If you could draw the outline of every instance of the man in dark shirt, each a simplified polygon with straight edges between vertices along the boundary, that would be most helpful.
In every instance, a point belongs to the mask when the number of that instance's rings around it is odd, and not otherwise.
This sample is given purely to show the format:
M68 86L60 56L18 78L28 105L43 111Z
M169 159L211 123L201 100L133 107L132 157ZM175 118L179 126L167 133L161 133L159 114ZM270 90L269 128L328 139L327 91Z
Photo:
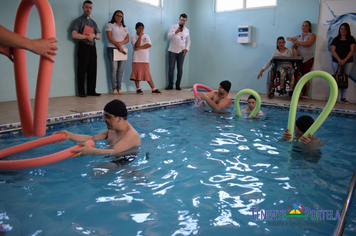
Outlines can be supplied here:
M72 38L76 39L79 41L77 54L78 58L77 77L78 97L86 97L87 95L94 96L100 96L101 94L95 92L96 86L97 64L97 57L95 43L95 39L100 41L100 31L95 21L93 21L90 17L92 10L93 5L91 1L84 1L82 6L83 10L83 15L75 20L72 26ZM84 85L85 81L85 75L87 75L87 93L86 95Z

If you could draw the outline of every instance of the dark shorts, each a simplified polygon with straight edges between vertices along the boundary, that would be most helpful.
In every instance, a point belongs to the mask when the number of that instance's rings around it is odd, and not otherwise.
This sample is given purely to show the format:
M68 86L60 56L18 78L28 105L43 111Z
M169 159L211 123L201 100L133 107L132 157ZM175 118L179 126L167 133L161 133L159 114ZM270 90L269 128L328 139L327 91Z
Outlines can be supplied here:
M113 161L110 162L114 163L119 166L125 165L130 163L136 159L137 155L138 154L132 154L128 155L115 158Z

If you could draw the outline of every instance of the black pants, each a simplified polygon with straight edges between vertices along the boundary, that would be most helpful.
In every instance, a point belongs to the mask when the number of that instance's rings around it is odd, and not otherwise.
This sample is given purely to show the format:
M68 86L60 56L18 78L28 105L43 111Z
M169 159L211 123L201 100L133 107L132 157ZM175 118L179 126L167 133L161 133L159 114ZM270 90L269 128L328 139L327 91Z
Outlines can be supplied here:
M82 43L79 43L78 48L77 56L78 56L77 80L78 93L81 94L85 94L85 90L84 86L85 82L85 75L87 75L87 94L94 94L95 92L96 87L97 65L97 60L96 47L94 46Z

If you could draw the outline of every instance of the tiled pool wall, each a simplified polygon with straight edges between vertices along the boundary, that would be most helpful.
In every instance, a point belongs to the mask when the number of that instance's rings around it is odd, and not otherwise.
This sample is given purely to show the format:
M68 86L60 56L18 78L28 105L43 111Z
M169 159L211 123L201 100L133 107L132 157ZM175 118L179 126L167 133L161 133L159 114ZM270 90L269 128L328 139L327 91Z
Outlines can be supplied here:
M62 116L47 118L46 122L47 124L46 130L48 131L61 129L78 123L82 123L97 122L102 120L103 114L103 109L98 111L94 111L78 113ZM127 107L128 112L140 111L147 110L153 110L160 109L168 107L180 106L183 104L190 104L194 102L194 99L185 99L183 100L178 100L146 104ZM12 123L0 125L0 139L7 138L17 136L22 136L22 127L20 122L15 122L17 123Z
M103 113L103 109L98 111L93 111L80 113L76 113L68 115L56 117L48 118L47 121L47 131L63 129L63 128L74 125L78 123L86 123L102 121ZM156 103L152 103L127 107L128 112L147 111L160 109L171 108L177 106L181 106L185 104L190 104L194 102L194 99L185 99L183 100L178 100ZM1 125L0 126L0 139L23 135L22 134L21 123L19 122ZM354 110L338 109L334 108L331 113L332 116L356 118L356 111ZM266 102L262 102L260 107L265 107L271 109L289 110L290 104L288 103ZM324 108L320 107L304 105L297 105L297 111L302 112L321 113ZM247 104L247 101L240 101L240 104Z

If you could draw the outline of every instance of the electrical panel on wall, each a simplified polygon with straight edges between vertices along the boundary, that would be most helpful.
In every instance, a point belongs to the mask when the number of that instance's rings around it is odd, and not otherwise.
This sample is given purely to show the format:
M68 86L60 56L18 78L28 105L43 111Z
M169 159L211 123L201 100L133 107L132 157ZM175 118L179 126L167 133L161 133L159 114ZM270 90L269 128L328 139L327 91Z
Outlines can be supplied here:
M251 39L251 26L249 25L239 25L238 28L238 37L237 42L240 43L250 43Z

